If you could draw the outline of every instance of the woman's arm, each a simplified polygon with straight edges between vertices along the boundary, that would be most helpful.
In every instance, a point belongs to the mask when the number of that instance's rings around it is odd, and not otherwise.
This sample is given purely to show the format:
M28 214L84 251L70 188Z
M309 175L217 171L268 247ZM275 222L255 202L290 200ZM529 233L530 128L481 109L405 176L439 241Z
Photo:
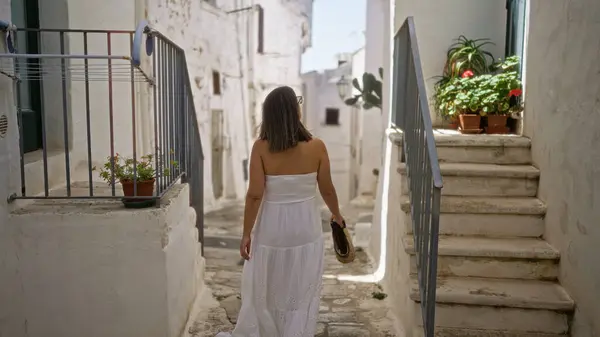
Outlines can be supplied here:
M343 219L339 208L339 204L337 194L331 178L330 160L328 154L325 144L320 140L316 139L318 143L319 159L320 163L319 164L318 174L317 178L319 190L324 201L331 212L336 222L342 224Z
M245 206L243 228L243 237L249 238L252 232L262 200L265 187L265 175L261 157L262 141L258 140L254 144L251 152L249 170L249 185L245 202Z

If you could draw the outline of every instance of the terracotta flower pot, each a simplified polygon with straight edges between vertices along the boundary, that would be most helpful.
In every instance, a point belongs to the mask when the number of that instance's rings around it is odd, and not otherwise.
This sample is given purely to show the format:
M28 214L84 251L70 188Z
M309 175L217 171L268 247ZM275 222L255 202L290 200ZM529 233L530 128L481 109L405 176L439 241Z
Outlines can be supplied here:
M452 117L449 121L448 127L453 130L457 130L459 126L459 121L457 117Z
M477 114L460 114L459 117L461 132L466 133L475 133L475 131L480 131L481 116Z
M505 134L509 132L507 125L508 115L487 115L487 123L486 132L489 134Z
M145 181L137 181L137 196L144 197L150 197L154 195L154 190L155 178ZM126 197L134 197L134 182L130 180L125 181L121 181L123 192Z

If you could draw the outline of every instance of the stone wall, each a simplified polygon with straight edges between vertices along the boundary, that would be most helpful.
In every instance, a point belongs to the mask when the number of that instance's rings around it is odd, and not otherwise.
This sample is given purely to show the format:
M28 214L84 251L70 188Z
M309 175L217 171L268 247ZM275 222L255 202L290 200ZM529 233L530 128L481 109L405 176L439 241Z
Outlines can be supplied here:
M600 215L600 153L597 149L600 138L600 69L600 41L597 36L600 29L600 3L595 0L556 1L534 0L530 2L530 12L528 44L526 51L524 132L532 141L533 162L541 171L538 195L547 205L545 239L561 251L560 281L575 301L576 309L572 325L571 336L584 337L600 335L600 306L594 295L600 293L600 266L594 258L599 255L600 228L598 222Z

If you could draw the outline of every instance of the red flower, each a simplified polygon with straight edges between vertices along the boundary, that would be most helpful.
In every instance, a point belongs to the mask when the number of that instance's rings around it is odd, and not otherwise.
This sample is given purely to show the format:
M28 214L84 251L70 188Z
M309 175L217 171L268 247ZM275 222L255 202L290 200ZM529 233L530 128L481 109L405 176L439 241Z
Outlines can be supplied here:
M514 89L509 92L509 97L514 97L512 96L518 97L522 95L522 89Z
M465 70L461 76L463 78L469 78L474 76L474 74L472 70L466 69L468 70Z

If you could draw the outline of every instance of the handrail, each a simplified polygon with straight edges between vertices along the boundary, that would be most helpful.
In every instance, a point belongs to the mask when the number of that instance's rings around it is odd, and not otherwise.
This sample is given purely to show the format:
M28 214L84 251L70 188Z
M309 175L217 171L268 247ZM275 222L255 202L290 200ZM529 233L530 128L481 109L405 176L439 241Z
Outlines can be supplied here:
M417 259L418 281L424 333L424 337L433 337L435 328L436 288L438 249L441 191L443 184L434 137L430 112L413 17L408 17L394 37L394 72L393 83L392 124L402 130L404 135L402 159L406 166L409 196L411 207L411 215Z
M186 141L183 150L185 152L181 157L187 159L180 164L186 170L181 180L190 186L190 205L196 212L196 225L199 235L199 240L201 243L202 255L204 255L204 187L203 183L204 171L204 156L197 114L192 87L192 82L189 75L186 54L184 49L180 47L167 37L160 32L147 28L146 32L152 39L153 46L162 50L161 44L166 44L175 54L172 61L175 63L175 74L182 80L181 84L184 88L178 88L184 98L183 106L177 107L184 110L184 121L183 125L182 136ZM162 53L154 53L159 55L154 57L154 66L157 67ZM155 93L155 100L157 96Z

